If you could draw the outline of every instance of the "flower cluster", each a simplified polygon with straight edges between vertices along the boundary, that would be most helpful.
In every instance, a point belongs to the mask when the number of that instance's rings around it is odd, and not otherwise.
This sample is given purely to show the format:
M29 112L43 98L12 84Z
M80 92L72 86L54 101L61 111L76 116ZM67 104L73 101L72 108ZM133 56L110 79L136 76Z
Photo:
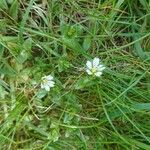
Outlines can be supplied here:
M103 71L105 68L103 64L101 63L100 59L96 57L97 58L92 59L94 60L88 61L86 63L86 70L87 74L92 75L98 77L100 77L101 76ZM46 76L42 77L41 82L41 88L47 90L45 91L50 91L50 88L54 87L55 84L54 79L51 75Z

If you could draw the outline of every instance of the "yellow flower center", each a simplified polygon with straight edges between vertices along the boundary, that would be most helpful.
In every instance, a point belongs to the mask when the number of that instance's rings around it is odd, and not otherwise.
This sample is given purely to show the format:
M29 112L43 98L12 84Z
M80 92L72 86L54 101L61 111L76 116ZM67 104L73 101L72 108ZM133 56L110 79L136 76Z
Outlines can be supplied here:
M97 68L93 67L91 70L91 71L93 74L97 72Z
M47 79L43 79L42 82L43 84L47 84L48 82L48 80Z

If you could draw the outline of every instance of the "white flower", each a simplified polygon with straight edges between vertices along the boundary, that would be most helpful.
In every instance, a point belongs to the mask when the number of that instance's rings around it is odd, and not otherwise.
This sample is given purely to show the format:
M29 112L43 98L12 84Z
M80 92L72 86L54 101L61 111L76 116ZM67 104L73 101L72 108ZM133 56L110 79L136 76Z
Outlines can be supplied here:
M45 91L50 91L50 88L53 87L54 87L55 82L53 81L53 77L50 75L42 77L41 86L41 88L47 90Z
M90 75L94 75L98 77L100 77L102 75L102 71L106 68L104 66L100 61L100 59L96 57L97 58L95 58L92 60L91 61L87 61L86 66L86 72Z

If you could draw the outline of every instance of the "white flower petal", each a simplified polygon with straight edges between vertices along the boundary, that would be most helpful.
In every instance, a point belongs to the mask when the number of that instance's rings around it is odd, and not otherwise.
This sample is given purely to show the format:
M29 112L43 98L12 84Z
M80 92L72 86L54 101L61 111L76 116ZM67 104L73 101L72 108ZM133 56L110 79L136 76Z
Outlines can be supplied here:
M54 87L56 85L53 84L52 83L50 87Z
M97 67L99 65L100 59L96 57L96 58L93 59L93 67Z
M102 65L100 65L97 67L98 71L102 71L106 68Z
M43 90L44 86L41 82L41 87Z
M46 78L48 79L46 80L53 80L53 77L50 75L49 74Z
M90 75L92 75L92 72L88 69L86 69L86 72Z
M54 81L48 81L47 85L50 85L48 86L53 87L55 83Z
M41 89L42 87L44 89L46 85L47 87L47 84L43 83L42 83L41 85Z
M91 69L92 67L92 62L88 61L86 63L87 68Z
M102 74L102 72L97 72L96 71L95 76L100 77Z
M48 81L47 84L52 85L50 84L55 84L55 82L51 80L52 81Z
M44 87L46 91L50 91L50 86L46 85Z

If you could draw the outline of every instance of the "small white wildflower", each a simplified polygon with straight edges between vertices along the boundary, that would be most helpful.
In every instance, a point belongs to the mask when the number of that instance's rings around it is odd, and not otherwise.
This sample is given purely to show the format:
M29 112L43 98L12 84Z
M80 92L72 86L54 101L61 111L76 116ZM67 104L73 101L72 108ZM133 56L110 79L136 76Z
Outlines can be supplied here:
M90 75L94 75L98 77L100 77L102 75L102 71L106 68L104 66L100 61L100 59L96 57L97 58L95 58L92 60L91 61L87 61L86 66L86 72Z
M50 88L53 87L54 87L55 82L53 81L53 77L50 75L42 77L41 86L41 88L47 90L45 91L50 91Z

